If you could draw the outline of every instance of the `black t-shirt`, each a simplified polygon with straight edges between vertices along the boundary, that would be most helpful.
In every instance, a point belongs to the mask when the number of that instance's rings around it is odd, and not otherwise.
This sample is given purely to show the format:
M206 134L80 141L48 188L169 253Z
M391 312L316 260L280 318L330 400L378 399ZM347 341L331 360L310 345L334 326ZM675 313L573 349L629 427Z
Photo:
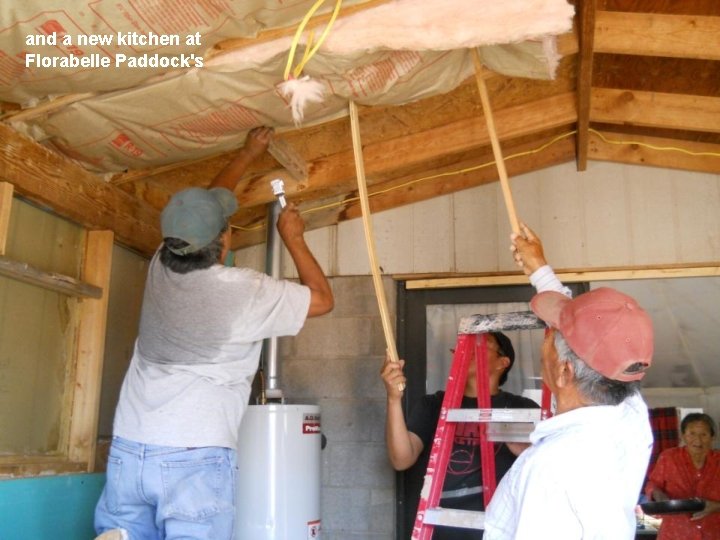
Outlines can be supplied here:
M477 511L485 510L481 490L481 470L479 428L479 423L459 423L456 428L455 439L449 461L440 504L442 507ZM406 493L412 494L412 499L407 500L409 532L412 528L434 436L445 392L439 391L434 394L424 396L411 412L407 424L409 430L417 435L422 440L424 448L417 461L406 473ZM491 408L539 408L531 399L501 391L496 395L491 397ZM514 462L516 458L504 443L494 443L495 455L496 479L498 483ZM435 527L434 540L458 540L482 538L482 531L455 528ZM462 408L477 408L477 398L463 397Z

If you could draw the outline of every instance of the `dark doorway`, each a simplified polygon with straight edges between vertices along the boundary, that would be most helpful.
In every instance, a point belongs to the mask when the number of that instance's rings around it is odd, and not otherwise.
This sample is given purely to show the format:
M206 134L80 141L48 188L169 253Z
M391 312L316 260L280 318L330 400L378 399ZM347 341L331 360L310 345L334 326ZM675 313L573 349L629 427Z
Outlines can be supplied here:
M428 357L427 348L428 306L451 304L501 304L518 302L527 303L536 292L531 285L479 287L446 289L407 289L404 282L398 282L397 337L399 357L406 359L405 373L408 380L403 403L406 416L409 408L427 392ZM410 538L416 510L417 488L407 472L399 472L396 479L396 498L397 540L405 540ZM574 296L588 290L587 284L572 284L570 287Z

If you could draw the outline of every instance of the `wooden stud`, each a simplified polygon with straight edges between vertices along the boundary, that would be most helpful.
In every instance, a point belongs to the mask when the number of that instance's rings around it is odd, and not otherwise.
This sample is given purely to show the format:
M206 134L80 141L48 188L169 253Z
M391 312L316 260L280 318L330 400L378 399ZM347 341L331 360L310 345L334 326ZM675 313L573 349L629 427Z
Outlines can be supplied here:
M685 265L667 265L655 267L629 267L613 269L562 270L556 271L557 277L564 283L646 279L654 279L692 277L713 277L720 276L720 263L699 266ZM512 274L499 274L479 276L435 278L416 279L412 276L392 276L397 280L407 280L405 289L412 290L492 286L507 285L527 285L527 275L514 273Z
M359 127L358 111L355 103L351 100L349 105L353 148L362 213L363 224L374 286L379 307L388 352L392 361L397 362L398 357L392 324L390 318L385 292L381 279L379 266L376 259L376 253L368 197Z
M602 53L715 60L720 60L720 17L710 16L651 13L636 13L624 11L598 11L597 15L595 51Z
M0 256L5 254L11 211L13 196L13 185L7 182L0 182Z
M0 176L13 184L16 195L30 200L43 206L52 208L55 213L89 229L111 229L115 232L118 242L131 247L148 256L154 253L161 241L159 211L140 198L136 198L117 187L92 174L70 159L48 149L0 122Z
M716 133L720 133L720 97L676 94L644 91L606 88L592 88L590 121L622 125L632 125Z
M488 94L483 75L483 68L476 48L472 48L472 53L475 69L475 76L480 96L490 138L496 165L498 172L503 195L511 226L514 233L520 233L519 224L506 171L490 105Z
M97 93L81 93L79 94L70 94L51 100L46 101L34 107L20 110L6 114L2 118L3 121L10 122L27 121L45 114L51 114L55 111L73 103L94 97Z
M76 353L75 381L70 422L68 457L70 461L86 463L88 472L92 472L95 462L95 456L106 326L113 244L113 233L109 231L88 231L87 236L85 254L83 262L82 276L84 280L102 289L104 294L98 299L85 299L80 303L79 324Z
M577 86L578 102L577 106L578 112L576 148L576 162L578 172L587 170L588 148L588 131L590 124L590 107L593 66L593 54L595 27L595 0L582 0L580 8L579 43L580 50L578 66L578 77Z
M273 137L268 147L268 151L297 181L306 182L308 178L308 167L306 162L298 152L293 148L291 144L284 140Z
M5 257L0 256L0 275L49 290L52 290L70 296L84 298L101 298L102 294L102 289L67 276L55 273L42 271L27 264L9 259Z
M704 143L689 141L679 141L675 139L594 130L590 132L589 143L589 153L591 158L595 160L646 166L702 172L716 174L720 171L720 144Z

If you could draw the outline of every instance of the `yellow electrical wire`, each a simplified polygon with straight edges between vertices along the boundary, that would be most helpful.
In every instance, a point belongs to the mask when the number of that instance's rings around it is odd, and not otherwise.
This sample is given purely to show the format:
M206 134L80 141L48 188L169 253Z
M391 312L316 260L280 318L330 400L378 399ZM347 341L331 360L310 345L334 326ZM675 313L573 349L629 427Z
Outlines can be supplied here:
M292 41L284 74L284 80L289 80L291 69L295 78L299 77L305 65L316 52L323 42L329 33L330 29L338 15L343 0L337 0L331 17L319 39L311 49L312 41L312 33L307 45L305 53L300 63L292 71L292 64L301 35L314 13L321 7L325 0L317 0L303 18L294 36Z
M712 152L695 152L683 148L670 146L657 146L639 141L613 140L606 137L595 129L589 128L588 131L596 135L605 143L619 145L634 145L660 151L675 151L694 156L705 156L720 157L720 153ZM494 165L495 159L488 162L472 167L430 175L412 180L381 190L368 193L368 198L383 194L428 180L475 171ZM576 134L578 130L573 130L557 136L546 143L536 148L507 156L505 161L519 158L541 152L561 140ZM308 214L358 201L358 196L304 210L300 214ZM264 229L265 225L261 224L253 227L246 227L231 225L232 228L249 232Z
M589 127L588 131L593 133L606 143L618 145L635 145L659 151L674 151L693 156L703 156L720 157L720 153L714 152L695 152L680 147L668 146L656 146L651 144L638 141L626 140L619 141L606 138L603 134Z

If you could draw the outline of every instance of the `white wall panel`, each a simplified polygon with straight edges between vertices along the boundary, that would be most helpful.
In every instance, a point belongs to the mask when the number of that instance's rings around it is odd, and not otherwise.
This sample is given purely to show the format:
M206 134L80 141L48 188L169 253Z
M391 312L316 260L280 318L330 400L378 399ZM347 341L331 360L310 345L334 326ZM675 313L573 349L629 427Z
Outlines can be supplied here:
M592 161L583 173L576 172L574 162L512 178L510 182L518 217L537 231L543 241L547 257L557 268L600 267L686 263L705 263L720 260L720 176ZM509 253L510 225L498 182L373 215L378 262L387 274L513 271L517 269ZM335 226L308 233L308 240L322 267L331 275L366 275L370 273L362 224L359 218ZM265 266L263 245L238 252L238 264ZM285 276L295 276L294 269L285 261Z
M537 183L539 188L539 196L537 200L540 210L541 219L540 224L541 238L551 239L549 246L553 249L546 254L556 267L573 267L584 266L584 251L583 246L585 235L583 204L580 180L581 175L575 172L575 164L569 163L558 167L537 171L533 176L533 181Z
M408 205L397 209L373 214L373 230L375 238L377 263L383 270L383 274L414 272L413 265L414 255L415 221L414 205ZM357 219L361 233L361 241L355 248L355 257L361 257L368 261L366 242L363 232L361 219ZM367 269L365 273L369 273L369 263L365 262Z
M325 227L323 228L305 232L305 239L308 246L323 270L328 275L332 275L336 269L334 265L336 260L335 247L335 227ZM283 246L281 258L281 276L289 278L298 278L297 271L288 251ZM264 271L264 258L262 270Z
M494 183L471 189L463 190L452 195L453 203L453 221L455 245L454 262L455 270L459 272L471 272L483 267L494 270L498 270L498 259L502 251L499 247L498 221L500 214L497 207L498 184Z
M454 271L454 253L455 249L454 238L452 196L446 195L412 205L413 215L413 225L412 237L413 253L413 261L412 272L419 273Z
M678 210L678 229L677 233L679 262L692 262L718 260L720 252L720 209L717 204L720 199L720 175L713 175L697 173L684 173L673 177L674 193Z
M673 199L673 187L672 176L679 173L668 169L624 167L621 172L628 185L630 196L630 212L628 219L630 226L629 234L632 240L631 262L625 264L645 265L676 261L676 224L677 208Z
M265 266L266 244L261 244L235 251L235 266L250 268L261 272L265 272Z
M632 246L628 232L629 203L627 193L627 182L620 173L620 168L615 164L604 162L590 162L585 172L576 174L583 187L583 205L585 229L586 235L584 241L586 247L584 260L589 267L625 266L631 258Z
M538 182L535 174L527 174L509 179L510 185L518 219L524 222L539 235L543 236L542 225L543 208L540 204L542 184ZM497 190L498 234L498 244L500 251L499 261L500 271L520 271L509 252L510 244L510 236L512 231L502 191L498 184ZM552 251L553 245L548 245Z

